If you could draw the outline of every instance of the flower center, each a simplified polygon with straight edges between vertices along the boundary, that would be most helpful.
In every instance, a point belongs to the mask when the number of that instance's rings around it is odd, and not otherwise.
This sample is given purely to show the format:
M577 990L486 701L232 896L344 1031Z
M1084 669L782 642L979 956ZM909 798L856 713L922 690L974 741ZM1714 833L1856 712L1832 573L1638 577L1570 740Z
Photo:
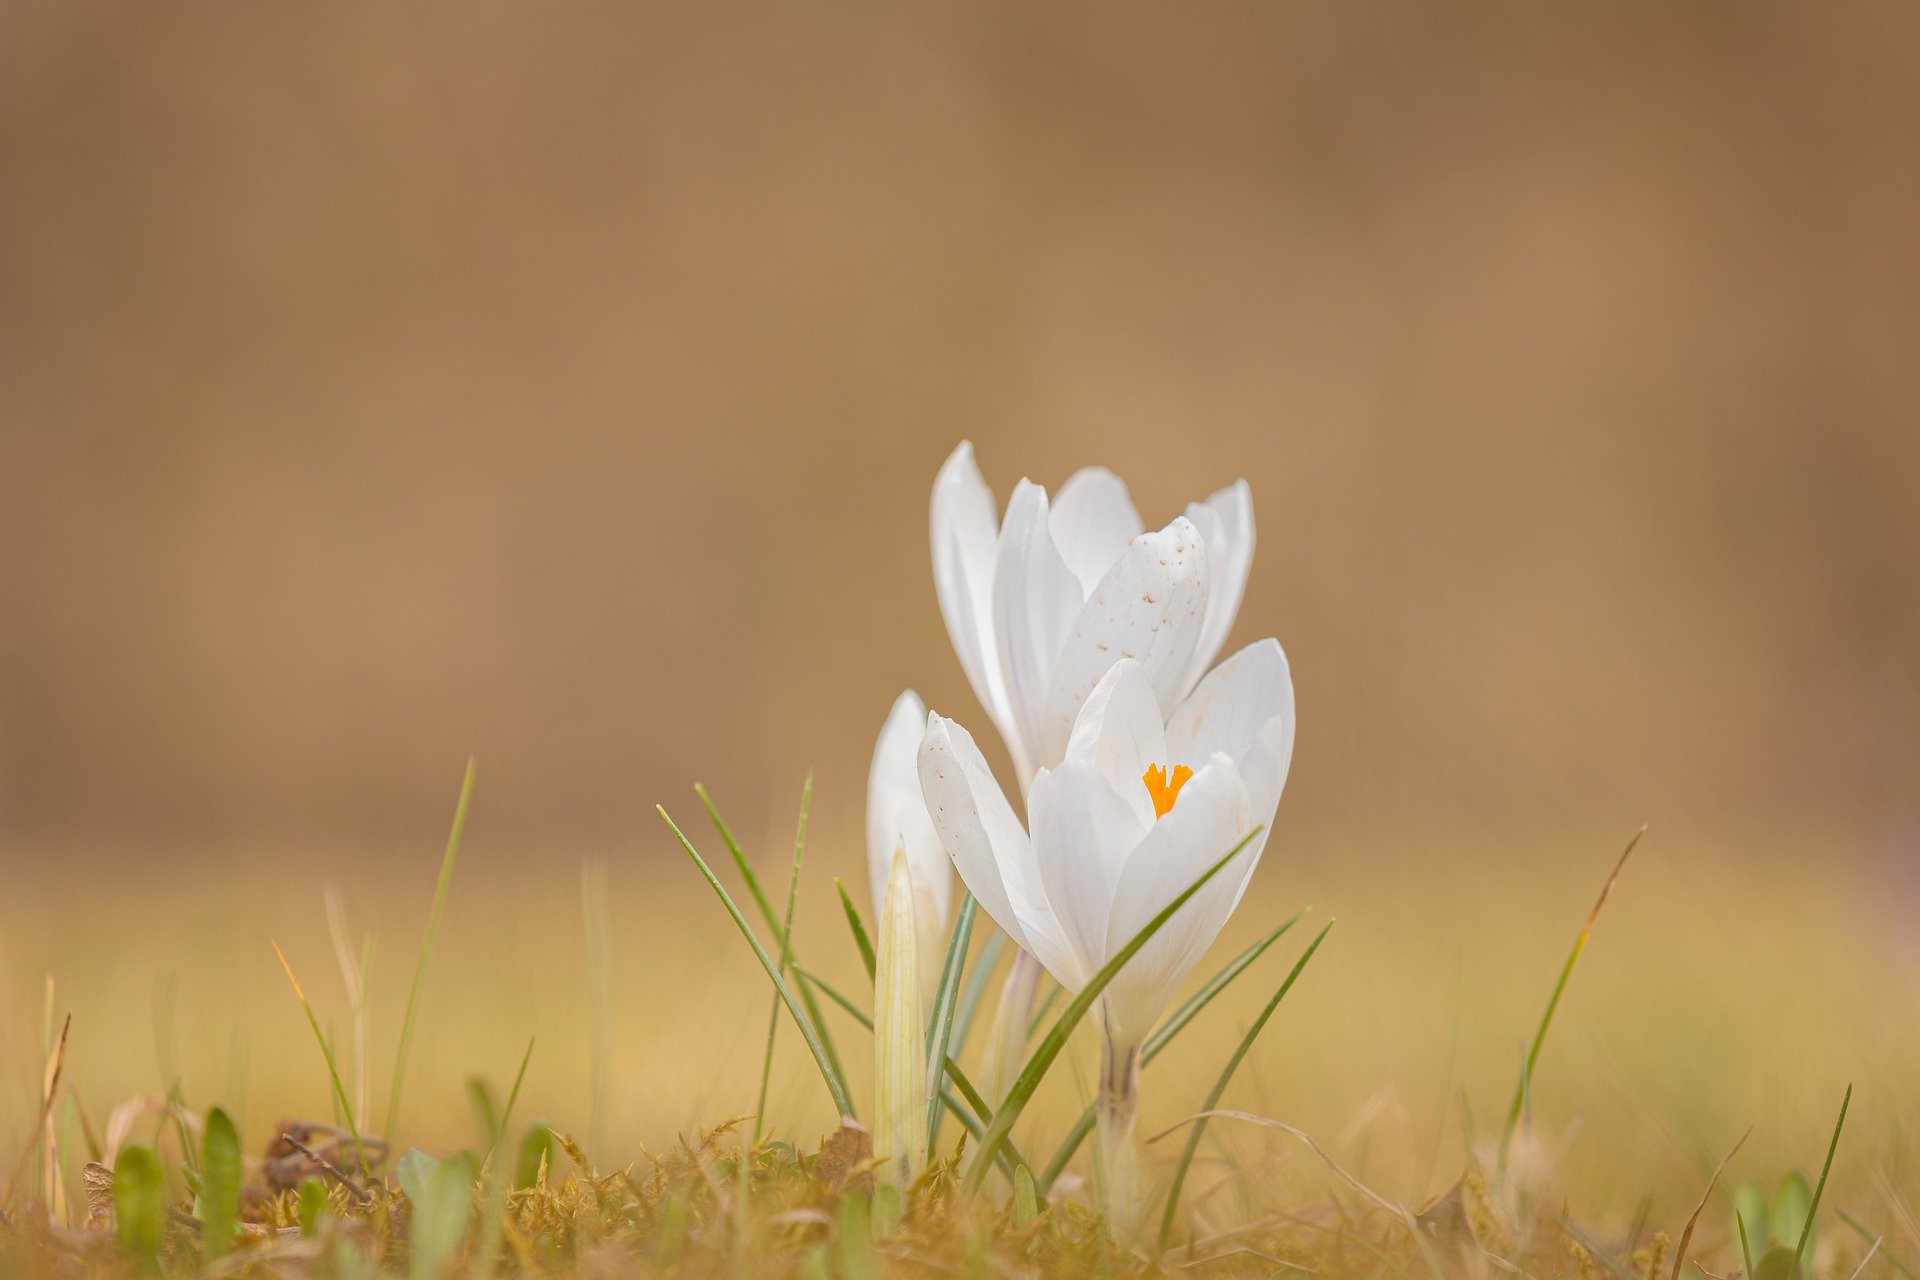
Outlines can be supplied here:
M1157 818L1166 816L1172 809L1182 788L1193 776L1193 770L1184 765L1149 766L1142 776L1144 783L1153 803Z

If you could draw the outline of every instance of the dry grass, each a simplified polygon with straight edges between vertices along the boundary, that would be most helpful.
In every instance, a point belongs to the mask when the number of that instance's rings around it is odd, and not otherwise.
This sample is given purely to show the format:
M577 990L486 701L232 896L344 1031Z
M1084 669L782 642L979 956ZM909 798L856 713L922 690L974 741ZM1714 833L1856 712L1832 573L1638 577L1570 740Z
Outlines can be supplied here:
M485 1180L467 1184L449 1266L479 1272L478 1238L497 1221L500 1270L552 1274L1153 1274L1667 1278L1694 1261L1716 1278L1744 1269L1733 1226L1735 1196L1770 1198L1783 1174L1819 1175L1842 1090L1858 1084L1803 1272L1846 1280L1920 1263L1914 1197L1917 979L1895 904L1877 879L1831 870L1848 864L1778 837L1770 845L1665 838L1657 830L1636 854L1570 984L1529 1093L1525 1123L1503 1177L1496 1142L1522 1053L1619 836L1335 840L1284 831L1214 963L1309 898L1338 928L1229 1086L1188 1179L1172 1250L1116 1246L1071 1173L1029 1220L997 1180L983 1201L959 1195L942 1165L895 1207L817 1160L833 1112L789 1024L777 1048L765 1130L741 1169L748 1126L722 1122L749 1110L759 1085L767 993L764 978L722 913L670 849L574 851L562 859L481 847L469 851L422 996L407 1102L393 1135L369 1135L373 1176L362 1176L349 1138L324 1153L340 1175L279 1139L287 1117L333 1125L342 1118L321 1057L267 939L280 940L334 1049L350 1100L364 1038L375 1097L385 1092L436 862L431 851L371 861L301 856L206 861L101 888L85 857L27 860L9 896L5 1138L25 1169L8 1201L8 1272L67 1274L130 1266L104 1213L91 1229L83 1165L112 1141L158 1142L166 1209L163 1267L190 1274L201 1264L184 1152L216 1103L235 1115L248 1157L246 1219L259 1234L218 1266L285 1273L417 1273L415 1207L373 1136L446 1155L489 1145L465 1087L471 1077L502 1098L532 1037L512 1142L534 1118L570 1136L529 1182L490 1207ZM1148 1072L1142 1133L1177 1127L1200 1105L1224 1057L1311 933L1296 930L1201 1017ZM818 815L795 936L807 961L848 992L865 994L827 877L856 871L852 825L830 806ZM1075 1045L1044 1086L1016 1137L1034 1159L1048 1153L1087 1097L1091 1046ZM57 1138L57 1178L30 1145L48 1073L54 1011L75 1015L48 1127ZM609 856L605 908L613 924L590 963L578 865ZM322 890L340 884L348 939L374 939L365 974L339 966ZM829 1011L858 1103L867 1088L868 1043L854 1024ZM317 1235L301 1235L296 1201L303 1176L327 1184L330 1209ZM772 883L792 818L771 814L749 851ZM1700 1211L1682 1260L1677 1249L1716 1166L1750 1124L1755 1130ZM1162 1192L1185 1129L1148 1148L1148 1182ZM124 1099L173 1095L181 1105L114 1112ZM596 1018L593 967L604 962L607 1016ZM352 982L363 982L366 1027L355 1026Z

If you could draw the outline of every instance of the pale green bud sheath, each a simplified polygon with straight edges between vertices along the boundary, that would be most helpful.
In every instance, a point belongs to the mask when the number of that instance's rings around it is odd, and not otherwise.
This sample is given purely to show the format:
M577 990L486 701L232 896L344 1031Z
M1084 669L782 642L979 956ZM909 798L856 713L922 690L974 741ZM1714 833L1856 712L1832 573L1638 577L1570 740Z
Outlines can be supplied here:
M875 1069L874 1152L885 1163L878 1172L883 1181L906 1184L918 1174L925 1161L930 1080L928 1074L915 891L912 874L904 847L894 851L880 917L875 979Z

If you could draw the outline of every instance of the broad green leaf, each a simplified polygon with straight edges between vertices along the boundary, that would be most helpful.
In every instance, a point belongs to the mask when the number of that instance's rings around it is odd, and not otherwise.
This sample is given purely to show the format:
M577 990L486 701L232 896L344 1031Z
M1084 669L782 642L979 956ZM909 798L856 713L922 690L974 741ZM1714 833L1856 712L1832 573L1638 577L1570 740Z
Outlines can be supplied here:
M327 1186L323 1180L313 1177L306 1177L299 1183L297 1191L296 1217L301 1236L312 1237L318 1234L328 1209L329 1201Z
M440 1162L428 1153L414 1147L402 1154L396 1165L396 1176L403 1192L411 1202L418 1204L427 1197L429 1184Z
M114 1166L113 1198L117 1236L122 1249L146 1271L158 1271L160 1251L164 1240L165 1182L158 1157L152 1148L138 1143L129 1143L120 1151Z
M233 1244L239 1213L244 1175L240 1142L233 1121L223 1109L216 1107L208 1112L205 1120L200 1173L203 1252L209 1261L226 1255Z
M1038 1215L1038 1200L1032 1173L1026 1165L1022 1164L1017 1167L1014 1182L1013 1220L1016 1227L1023 1227L1031 1223Z
M411 1280L437 1280L444 1275L468 1233L471 1217L476 1175L473 1159L464 1153L435 1163L433 1169L415 1171L425 1175L418 1198L409 1193L413 1208L410 1231Z
M542 1170L552 1168L556 1156L557 1144L553 1131L545 1123L535 1122L527 1130L521 1142L517 1156L514 1186L516 1190L525 1190L536 1186Z

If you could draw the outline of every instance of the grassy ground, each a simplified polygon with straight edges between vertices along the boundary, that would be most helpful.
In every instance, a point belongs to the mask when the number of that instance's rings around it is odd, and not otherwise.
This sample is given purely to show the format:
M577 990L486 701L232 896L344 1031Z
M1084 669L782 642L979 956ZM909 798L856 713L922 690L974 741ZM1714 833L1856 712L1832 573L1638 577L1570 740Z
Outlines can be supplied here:
M49 1274L126 1265L126 1231L89 1230L84 1167L96 1144L157 1141L162 1266L186 1273L201 1264L192 1183L212 1167L197 1126L215 1104L233 1118L246 1161L245 1219L283 1234L248 1241L219 1267L431 1274L496 1256L504 1270L777 1274L1060 1274L1190 1270L1197 1274L1513 1274L1651 1279L1673 1270L1683 1230L1721 1158L1753 1127L1698 1219L1687 1254L1714 1277L1745 1269L1732 1209L1743 1194L1758 1270L1784 1276L1849 1083L1855 1092L1800 1273L1884 1276L1918 1264L1914 1121L1920 1117L1920 981L1895 885L1812 841L1712 840L1654 831L1633 857L1568 988L1529 1090L1530 1115L1502 1174L1498 1136L1523 1053L1581 922L1628 832L1328 836L1283 829L1248 899L1196 980L1285 915L1312 903L1306 925L1339 922L1228 1088L1195 1158L1168 1252L1118 1246L1086 1208L1083 1153L1044 1206L1023 1206L1001 1181L971 1202L940 1171L897 1203L819 1153L834 1111L790 1024L779 1031L762 1141L741 1166L759 1081L769 1008L767 981L694 871L664 839L598 852L503 849L476 833L459 866L424 983L389 1158L363 1177L349 1138L296 1129L344 1178L277 1138L287 1120L342 1123L325 1062L269 942L280 943L337 1054L343 1093L369 1136L387 1127L394 1062L439 863L432 848L371 857L250 849L129 861L100 852L17 850L4 918L5 1150L21 1164L8 1193L7 1268ZM1147 1071L1141 1133L1152 1135L1193 1115L1234 1043L1314 931L1301 926L1281 940ZM805 962L849 994L867 990L831 890L831 875L858 876L854 824L817 821L794 937ZM1015 1140L1042 1160L1087 1100L1094 1046L1076 1041L1024 1117ZM526 1185L512 1192L455 1157L491 1145L469 1081L483 1081L496 1117L527 1059L504 1146ZM32 1150L48 1045L66 1012L74 1014L48 1127L58 1139L57 1177ZM367 957L363 1053L324 903L337 886L349 957ZM854 1022L828 1011L858 1106L870 1084L871 1044ZM782 891L791 819L769 819L748 843L755 862ZM1149 1194L1161 1194L1185 1130L1148 1147ZM330 1201L314 1236L299 1233L301 1181ZM551 1145L520 1160L523 1129L538 1119L566 1138ZM705 852L724 863L722 845L687 822Z

